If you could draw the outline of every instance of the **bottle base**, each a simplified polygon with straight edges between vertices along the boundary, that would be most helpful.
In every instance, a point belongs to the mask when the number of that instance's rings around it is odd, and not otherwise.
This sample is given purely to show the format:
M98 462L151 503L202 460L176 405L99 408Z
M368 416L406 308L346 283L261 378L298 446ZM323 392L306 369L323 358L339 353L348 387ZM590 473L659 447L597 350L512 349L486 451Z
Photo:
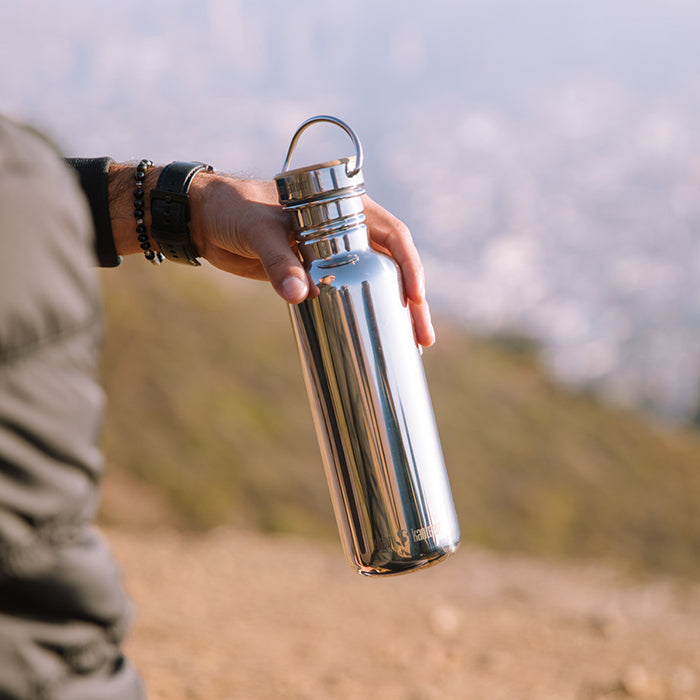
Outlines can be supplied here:
M360 575L373 578L404 575L410 573L424 570L442 562L454 553L459 547L459 541L456 544L445 547L437 551L432 555L410 560L400 559L372 566L366 566L360 565L356 562L351 562L352 566Z

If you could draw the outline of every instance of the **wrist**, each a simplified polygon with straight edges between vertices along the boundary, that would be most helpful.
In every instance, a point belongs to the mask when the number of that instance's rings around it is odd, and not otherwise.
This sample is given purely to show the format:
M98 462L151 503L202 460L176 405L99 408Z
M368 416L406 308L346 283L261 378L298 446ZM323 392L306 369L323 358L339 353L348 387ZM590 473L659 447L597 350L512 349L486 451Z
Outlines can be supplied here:
M134 215L134 198L136 163L114 163L110 166L108 174L109 208L112 233L117 254L123 256L143 252L136 233ZM162 167L157 166L148 169L143 180L145 206L143 207L146 232L150 232L151 216L148 204L150 193L157 183ZM155 242L149 235L152 248L157 249Z
M143 252L136 230L134 217L135 181L136 163L112 163L108 172L109 209L112 234L117 254L121 256L129 255ZM203 212L211 195L210 185L221 178L211 171L202 170L194 174L190 182L188 191L190 214L190 238L193 248L197 255L203 255L205 247L204 222ZM148 169L142 182L144 206L142 208L145 227L152 249L157 251L159 247L152 234L151 193L156 188L164 166L156 166Z
M207 246L206 219L206 212L211 210L211 203L216 196L224 177L212 171L203 170L195 174L191 182L189 190L190 208L190 237L193 247L201 257L206 257Z
M180 263L199 266L199 252L193 244L191 233L192 200L190 190L195 177L203 171L212 172L212 167L198 161L174 161L163 168L155 188L150 191L151 233L165 259Z

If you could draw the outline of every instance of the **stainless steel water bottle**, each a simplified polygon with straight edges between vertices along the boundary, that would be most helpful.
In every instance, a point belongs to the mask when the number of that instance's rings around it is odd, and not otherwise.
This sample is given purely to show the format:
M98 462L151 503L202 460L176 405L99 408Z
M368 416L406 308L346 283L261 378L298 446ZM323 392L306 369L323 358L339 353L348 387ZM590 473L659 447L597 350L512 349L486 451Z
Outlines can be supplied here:
M303 122L294 135L281 173L275 177L281 206L294 214L299 251L318 295L290 308L305 380L335 512L346 556L362 575L384 575L406 573L436 563L454 552L459 544L459 528L424 371L398 269L393 259L372 249L363 211L362 147L352 128L335 117L319 116ZM352 138L357 155L290 171L290 160L302 131L317 122L330 122L342 128Z

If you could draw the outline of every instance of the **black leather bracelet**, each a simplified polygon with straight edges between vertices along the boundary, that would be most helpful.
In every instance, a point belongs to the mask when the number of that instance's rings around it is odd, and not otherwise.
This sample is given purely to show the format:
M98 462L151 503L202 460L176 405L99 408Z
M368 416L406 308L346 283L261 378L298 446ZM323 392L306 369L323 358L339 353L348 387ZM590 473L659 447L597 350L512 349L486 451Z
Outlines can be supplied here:
M151 236L156 242L165 258L176 262L199 266L198 255L191 241L189 230L190 213L188 192L190 184L195 174L203 170L213 171L211 166L198 162L184 162L176 161L165 167L159 177L156 187L150 192L151 212Z

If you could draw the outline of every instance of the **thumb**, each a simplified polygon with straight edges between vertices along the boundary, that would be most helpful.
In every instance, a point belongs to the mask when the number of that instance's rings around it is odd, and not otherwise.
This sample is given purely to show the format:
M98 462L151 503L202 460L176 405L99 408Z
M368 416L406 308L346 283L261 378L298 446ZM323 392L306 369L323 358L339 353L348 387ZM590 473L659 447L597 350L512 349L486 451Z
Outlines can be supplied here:
M260 255L260 261L267 275L270 282L278 295L290 304L297 304L306 299L309 293L309 283L307 275L301 263L292 250L287 245L285 250L267 251Z

